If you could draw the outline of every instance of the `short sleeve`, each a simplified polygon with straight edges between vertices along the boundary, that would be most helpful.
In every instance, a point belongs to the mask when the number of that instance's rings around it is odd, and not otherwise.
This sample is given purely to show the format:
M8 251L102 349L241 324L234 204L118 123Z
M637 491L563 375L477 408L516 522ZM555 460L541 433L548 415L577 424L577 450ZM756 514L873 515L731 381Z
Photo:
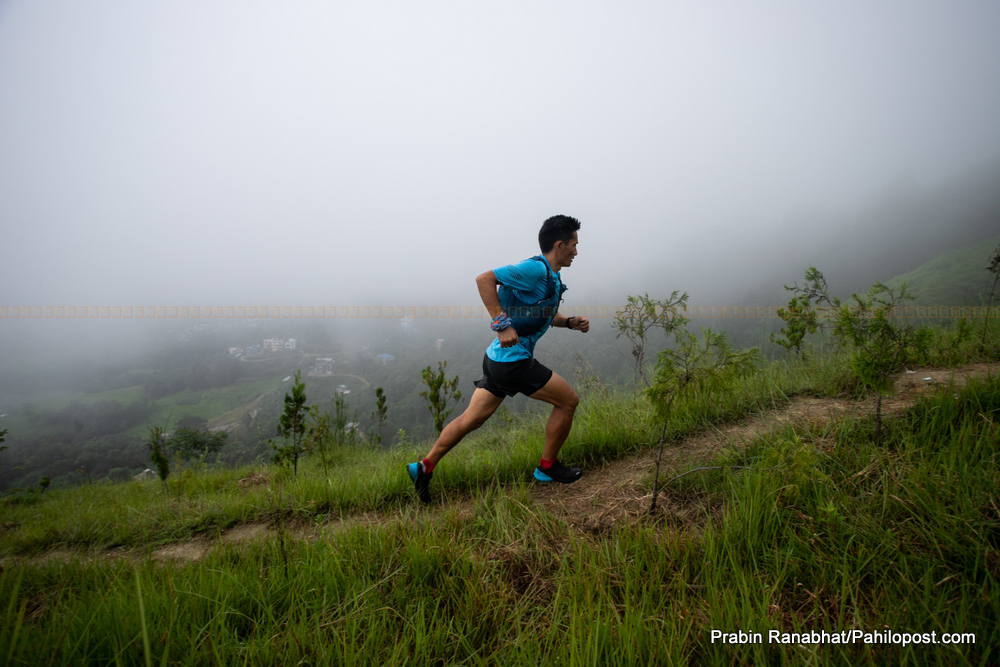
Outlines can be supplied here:
M529 292L535 290L539 282L545 279L546 267L544 263L533 259L528 259L521 262L494 269L493 272L498 282L509 288L522 292Z

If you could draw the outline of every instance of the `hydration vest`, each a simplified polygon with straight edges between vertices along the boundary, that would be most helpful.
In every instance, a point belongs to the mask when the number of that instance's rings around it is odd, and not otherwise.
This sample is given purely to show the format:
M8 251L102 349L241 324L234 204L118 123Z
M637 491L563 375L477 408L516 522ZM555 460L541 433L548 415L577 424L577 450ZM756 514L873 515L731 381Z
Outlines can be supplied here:
M521 300L512 289L500 284L498 291L498 297L502 310L512 319L512 325L520 338L529 337L542 333L547 329L558 310L563 294L568 288L560 280L560 288L557 290L548 262L539 255L528 259L542 262L545 267L546 284L545 295L541 300L531 303Z

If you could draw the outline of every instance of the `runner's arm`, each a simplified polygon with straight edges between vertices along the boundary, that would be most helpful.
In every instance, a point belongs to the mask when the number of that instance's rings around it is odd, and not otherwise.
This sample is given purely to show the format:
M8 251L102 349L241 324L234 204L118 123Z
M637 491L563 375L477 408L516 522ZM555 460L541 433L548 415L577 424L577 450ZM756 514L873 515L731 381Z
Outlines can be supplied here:
M497 292L497 288L500 284L492 271L487 271L477 277L476 281L480 296L486 308L490 315L491 319L495 318L500 314L501 309Z
M500 314L501 308L496 288L500 285L492 271L487 271L477 277L476 281L481 298L492 320ZM511 347L519 342L515 327L511 326L501 331L495 332L502 348Z
M588 318L579 316L573 316L573 330L578 330L585 333L589 331L589 322ZM551 327L564 327L568 328L567 322L568 318L557 312L552 321Z

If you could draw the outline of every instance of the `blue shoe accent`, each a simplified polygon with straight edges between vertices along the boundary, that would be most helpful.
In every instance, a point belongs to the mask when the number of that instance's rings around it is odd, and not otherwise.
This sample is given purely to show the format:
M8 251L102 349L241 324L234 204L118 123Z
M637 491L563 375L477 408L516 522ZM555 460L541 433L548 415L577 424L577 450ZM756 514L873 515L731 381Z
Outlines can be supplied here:
M414 462L406 466L407 472L413 482L414 488L421 502L426 503L430 503L429 486L429 482L432 476L430 473L425 473L421 462Z
M550 482L554 481L552 478L542 472L537 466L534 471L533 475L535 479L541 482Z
M581 477L582 473L580 469L568 467L560 462L559 460L555 460L549 468L543 471L540 467L536 467L534 474L534 478L541 482L556 482L564 484L572 483L576 481Z

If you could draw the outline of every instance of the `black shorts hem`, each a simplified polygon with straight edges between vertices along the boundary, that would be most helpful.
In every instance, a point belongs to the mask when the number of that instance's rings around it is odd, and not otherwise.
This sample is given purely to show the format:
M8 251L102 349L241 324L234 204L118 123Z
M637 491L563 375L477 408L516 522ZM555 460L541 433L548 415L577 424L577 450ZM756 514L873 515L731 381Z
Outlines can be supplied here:
M508 362L497 362L484 355L483 366L484 377L474 382L475 387L487 390L499 398L503 398L521 393L527 396L534 394L547 384L554 372L533 358Z

